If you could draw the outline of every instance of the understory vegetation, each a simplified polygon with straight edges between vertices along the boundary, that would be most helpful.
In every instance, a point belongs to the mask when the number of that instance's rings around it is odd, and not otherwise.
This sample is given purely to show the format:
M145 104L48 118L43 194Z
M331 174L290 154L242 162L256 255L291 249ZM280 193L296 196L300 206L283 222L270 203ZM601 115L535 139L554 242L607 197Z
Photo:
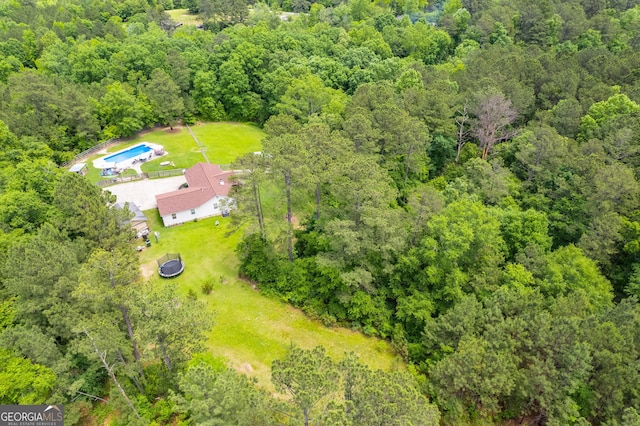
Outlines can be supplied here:
M640 425L640 90L640 5L638 1L543 0L332 1L282 0L247 5L244 0L49 0L0 3L0 319L0 403L65 403L68 424L111 418L114 424L435 424ZM263 293L286 301L329 326L340 324L389 341L408 364L406 372L372 371L352 354L334 360L322 347L304 350L295 346L272 365L271 379L278 394L272 395L207 352L205 340L215 321L194 293L184 296L175 283L143 280L124 212L112 209L113 198L79 176L57 167L83 150L111 138L128 137L156 124L173 127L181 121L249 121L264 128L263 150L236 158L238 207L229 226L243 236L237 248L240 275ZM179 24L165 10L187 8L194 18Z

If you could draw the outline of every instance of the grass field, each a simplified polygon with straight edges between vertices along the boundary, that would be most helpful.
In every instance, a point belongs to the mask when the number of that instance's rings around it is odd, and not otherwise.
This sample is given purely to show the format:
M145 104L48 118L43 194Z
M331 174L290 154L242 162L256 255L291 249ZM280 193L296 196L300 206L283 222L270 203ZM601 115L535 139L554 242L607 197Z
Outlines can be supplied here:
M324 345L330 354L337 359L341 358L345 351L355 351L370 367L390 370L401 368L403 364L384 341L368 337L350 330L341 328L328 328L308 318L300 311L278 300L265 296L237 278L238 261L234 250L241 236L239 232L226 236L230 218L211 218L163 229L157 209L146 211L152 229L160 231L160 241L143 251L140 256L143 269L150 277L157 277L157 264L155 260L167 253L180 253L185 263L185 273L174 279L185 294L192 288L197 293L199 299L205 301L209 312L214 316L216 324L210 334L208 344L212 353L226 357L236 369L256 378L261 385L268 389L274 390L270 380L270 366L272 361L283 356L291 344L296 344L304 348L311 348L317 345ZM215 283L213 291L210 295L204 295L199 287L208 279L213 279ZM221 223L215 226L216 219Z
M230 163L238 157L244 154L261 150L261 140L264 136L264 132L257 127L239 123L199 123L190 127L201 144L205 146L207 156L212 163L225 164Z
M166 11L174 22L181 23L185 25L198 25L202 24L202 22L197 15L191 14L189 13L188 9L175 9L173 10L168 10Z

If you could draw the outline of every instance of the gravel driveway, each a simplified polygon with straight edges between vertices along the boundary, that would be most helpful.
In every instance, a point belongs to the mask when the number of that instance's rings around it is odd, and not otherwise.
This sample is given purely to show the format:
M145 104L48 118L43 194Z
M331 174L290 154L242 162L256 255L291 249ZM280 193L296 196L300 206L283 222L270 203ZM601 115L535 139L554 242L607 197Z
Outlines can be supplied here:
M174 177L155 179L149 179L110 186L105 189L117 196L117 202L134 202L142 211L158 207L157 206L155 195L177 190L181 184L186 182L184 175Z

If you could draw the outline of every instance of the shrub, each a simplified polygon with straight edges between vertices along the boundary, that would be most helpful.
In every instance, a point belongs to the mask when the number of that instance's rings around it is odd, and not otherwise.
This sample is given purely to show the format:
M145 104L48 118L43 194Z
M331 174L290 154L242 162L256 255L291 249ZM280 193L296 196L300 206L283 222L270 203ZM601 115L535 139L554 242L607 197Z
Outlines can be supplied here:
M153 405L153 415L154 419L161 422L165 424L170 420L173 414L174 408L172 403L166 399L160 399Z
M187 298L191 299L192 300L197 300L197 295L196 291L191 288L190 288L187 293Z
M211 293L214 287L214 283L212 279L209 279L202 283L201 288L203 294L208 295Z

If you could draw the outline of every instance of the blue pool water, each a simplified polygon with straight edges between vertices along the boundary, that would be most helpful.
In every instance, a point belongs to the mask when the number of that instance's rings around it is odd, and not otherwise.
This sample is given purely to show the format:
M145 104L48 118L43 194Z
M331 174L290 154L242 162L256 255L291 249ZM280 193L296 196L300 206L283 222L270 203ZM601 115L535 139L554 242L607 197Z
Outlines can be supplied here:
M104 158L103 160L106 162L112 162L116 163L132 158L137 157L137 156L148 152L153 149L145 145L139 145L129 149L113 155Z

